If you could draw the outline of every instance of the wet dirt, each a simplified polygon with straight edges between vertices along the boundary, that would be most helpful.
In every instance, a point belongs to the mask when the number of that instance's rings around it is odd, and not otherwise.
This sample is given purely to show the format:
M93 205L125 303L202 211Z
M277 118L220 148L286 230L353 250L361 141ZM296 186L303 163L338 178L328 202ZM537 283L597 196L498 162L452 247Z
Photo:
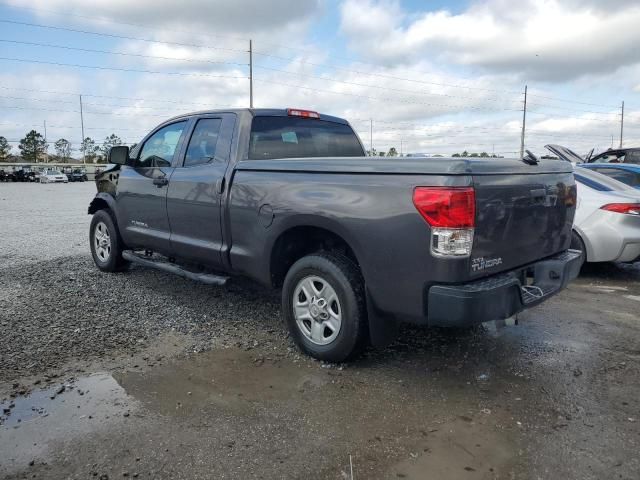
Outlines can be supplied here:
M468 381L455 385L435 371L417 381L410 379L429 370L425 365L385 364L370 360L360 361L358 368L333 366L236 349L228 349L203 353L169 363L158 369L97 374L68 381L63 392L56 395L59 385L10 400L15 405L0 428L0 464L8 475L24 473L25 464L46 477L69 472L63 452L75 452L75 462L91 451L80 465L120 437L127 439L128 450L137 452L133 465L147 475L171 477L180 471L170 464L158 469L158 441L168 451L217 457L270 456L277 475L263 475L258 466L241 459L240 475L232 478L296 478L302 470L311 478L339 478L347 472L348 454L362 478L382 478L386 475L419 479L425 471L437 472L440 478L483 478L486 474L507 475L517 463L513 431L515 424L506 413L478 406L478 390L487 392L504 383L485 365L459 374ZM205 462L206 470L191 466L191 478L207 478L217 468ZM113 464L124 460L113 458L105 465L96 465L88 473L113 472ZM383 380L390 374L397 378L390 384Z
M640 294L639 284L610 277L600 278L597 271L580 279L561 295L519 316L518 327L487 326L469 331L404 328L396 341L386 349L370 350L360 359L348 365L325 365L279 347L215 348L211 351L178 355L168 347L156 348L153 359L144 353L111 361L109 368L52 382L46 389L34 386L21 395L22 381L15 389L5 384L0 437L0 478L86 478L95 476L149 478L277 478L350 479L352 467L355 479L454 479L639 478L640 411L636 400L640 394L640 328L636 301L626 296ZM164 342L171 345L190 343L175 333Z

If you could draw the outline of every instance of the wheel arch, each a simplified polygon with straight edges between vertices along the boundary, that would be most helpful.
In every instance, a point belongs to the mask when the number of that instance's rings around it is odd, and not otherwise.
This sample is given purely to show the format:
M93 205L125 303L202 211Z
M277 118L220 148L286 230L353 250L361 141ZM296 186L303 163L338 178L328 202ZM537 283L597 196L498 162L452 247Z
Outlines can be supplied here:
M88 214L92 215L101 210L108 209L112 211L115 216L116 212L116 208L115 199L110 194L101 192L96 195L92 200L89 205L88 210Z
M319 252L339 252L349 259L361 270L359 259L354 248L344 237L333 230L325 226L309 225L292 226L282 231L274 241L270 251L269 262L270 279L272 286L277 288L281 286L288 271L295 262L306 255Z
M593 260L593 248L588 239L588 238L580 228L575 224L572 229L572 232L576 234L581 241L585 248L585 262L589 262Z

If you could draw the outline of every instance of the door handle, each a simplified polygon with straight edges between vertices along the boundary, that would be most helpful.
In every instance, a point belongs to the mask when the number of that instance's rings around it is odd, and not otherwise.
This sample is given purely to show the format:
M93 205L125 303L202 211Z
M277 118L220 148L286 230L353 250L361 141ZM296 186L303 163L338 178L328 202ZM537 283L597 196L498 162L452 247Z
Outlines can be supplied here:
M155 185L159 188L163 186L166 186L169 182L169 180L165 177L167 176L160 176L162 177L157 177L153 179L153 184Z
M538 189L532 189L531 188L530 193L533 198L543 198L547 196L547 192L546 189L542 188Z

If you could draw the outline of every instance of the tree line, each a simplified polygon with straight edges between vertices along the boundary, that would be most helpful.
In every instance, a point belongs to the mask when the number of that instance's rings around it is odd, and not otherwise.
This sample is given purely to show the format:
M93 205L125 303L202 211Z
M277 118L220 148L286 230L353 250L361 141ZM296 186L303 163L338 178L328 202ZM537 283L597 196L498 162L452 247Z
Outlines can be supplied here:
M367 156L393 157L399 156L396 147L391 147L388 152L382 151L378 151L374 148L366 151ZM476 152L470 153L465 150L461 153L456 153L450 156L455 158L462 157L466 157L497 158L501 158L495 154L488 154L487 152L475 153ZM445 157L448 155L441 155L437 154L432 157ZM416 156L416 154L408 154L405 156Z
M76 149L71 142L64 138L59 139L53 143L53 148L55 153L49 154L49 144L45 139L42 134L34 130L30 130L19 142L20 157L26 162L59 162L66 163L73 160L72 153L77 151L88 163L106 163L109 150L112 146L122 145L122 140L117 135L113 134L106 137L101 144L98 143L90 137L86 137ZM11 157L11 145L5 137L0 136L0 161L9 161Z
M454 157L468 157L495 158L499 158L499 156L495 154L488 154L487 152L475 153L476 152L470 153L465 150L461 153L456 153L451 156Z
M374 147L372 150L366 150L367 156L394 157L399 156L399 155L396 148L395 147L391 147L388 152L381 151L377 151Z

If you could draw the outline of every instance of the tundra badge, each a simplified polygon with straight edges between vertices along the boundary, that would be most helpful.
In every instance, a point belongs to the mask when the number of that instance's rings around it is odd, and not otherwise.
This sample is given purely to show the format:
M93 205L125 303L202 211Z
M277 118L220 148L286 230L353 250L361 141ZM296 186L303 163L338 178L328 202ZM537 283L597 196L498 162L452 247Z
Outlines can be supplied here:
M498 266L502 264L502 258L500 257L486 259L483 257L479 257L474 259L473 259L471 263L471 267L473 272L477 272L481 271Z

